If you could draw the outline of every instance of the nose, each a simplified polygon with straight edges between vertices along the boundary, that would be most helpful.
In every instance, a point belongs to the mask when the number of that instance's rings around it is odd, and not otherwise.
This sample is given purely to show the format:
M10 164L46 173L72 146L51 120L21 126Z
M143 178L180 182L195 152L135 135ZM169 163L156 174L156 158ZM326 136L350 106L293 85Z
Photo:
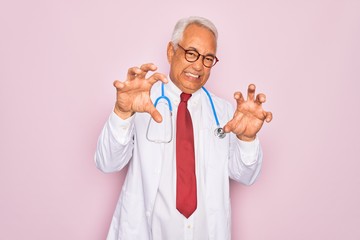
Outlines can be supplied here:
M203 66L204 67L202 62L202 58L204 57L200 56L192 65L194 69L198 71L202 70Z

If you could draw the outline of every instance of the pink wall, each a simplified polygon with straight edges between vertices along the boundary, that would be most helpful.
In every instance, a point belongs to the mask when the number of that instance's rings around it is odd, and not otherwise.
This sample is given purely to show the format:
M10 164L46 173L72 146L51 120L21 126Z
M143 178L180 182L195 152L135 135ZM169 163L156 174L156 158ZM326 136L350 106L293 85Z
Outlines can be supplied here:
M102 1L98 0L56 1L32 1L1 1L0 6L0 164L0 239L50 239L54 240L73 239L99 240L105 237L124 177L124 172L106 175L96 169L92 159L97 137L112 108L115 96L112 85L113 79L124 79L127 68L149 62L158 64L161 72L168 72L165 50L174 24L180 17L199 14L212 19L218 27L220 35L218 54L220 62L214 69L208 88L231 101L234 89L245 91L247 83L256 82L259 91L266 93L268 101L264 106L274 113L273 123L265 125L259 136L262 141L265 157L262 173L256 184L249 188L232 183L233 239L250 240L301 240L305 239L348 240L360 240L360 177L358 173L360 166L358 118L360 114L358 90L360 86L360 2L356 0L340 1L315 0L311 1L194 1L188 0L173 2L164 0L150 1Z

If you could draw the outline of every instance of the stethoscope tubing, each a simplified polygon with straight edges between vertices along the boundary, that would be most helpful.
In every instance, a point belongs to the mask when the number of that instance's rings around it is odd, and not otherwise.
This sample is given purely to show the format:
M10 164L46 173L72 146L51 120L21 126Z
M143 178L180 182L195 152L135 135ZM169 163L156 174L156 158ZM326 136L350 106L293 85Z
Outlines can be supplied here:
M220 125L217 115L214 105L212 98L210 94L205 87L202 87L202 88L205 92L207 95L212 108L213 113L216 123L217 127L220 128Z
M225 133L222 127L220 127L220 125L212 98L210 94L206 88L204 87L202 87L208 98L210 103L217 127L214 132L215 136L216 136L219 138L223 138L225 137ZM171 115L172 113L172 105L170 99L165 95L164 84L165 83L162 83L161 88L161 96L158 97L155 102L154 105L156 107L159 101L159 100L164 99L167 101L169 107L170 113Z
M169 106L169 109L172 114L172 105L170 100L166 95L165 97L164 88L164 83L162 83L161 92L161 96L157 98L154 104L155 108L157 105L159 100L164 99L166 100Z

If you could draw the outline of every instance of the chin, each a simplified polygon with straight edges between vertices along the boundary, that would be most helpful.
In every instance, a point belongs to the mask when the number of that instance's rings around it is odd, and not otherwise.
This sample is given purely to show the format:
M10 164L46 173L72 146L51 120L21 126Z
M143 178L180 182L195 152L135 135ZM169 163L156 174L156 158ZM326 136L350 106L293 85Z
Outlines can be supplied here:
M198 85L184 86L184 92L189 93L193 93L199 90L202 86L203 85L200 85L196 84Z

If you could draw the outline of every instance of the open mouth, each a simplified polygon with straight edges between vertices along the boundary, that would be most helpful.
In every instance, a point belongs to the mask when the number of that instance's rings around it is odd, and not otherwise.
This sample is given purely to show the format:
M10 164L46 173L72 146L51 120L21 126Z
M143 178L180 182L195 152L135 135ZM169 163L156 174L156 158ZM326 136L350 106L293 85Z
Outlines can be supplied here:
M188 73L185 73L186 76L194 78L200 78L200 75L198 75L190 73L186 72Z

